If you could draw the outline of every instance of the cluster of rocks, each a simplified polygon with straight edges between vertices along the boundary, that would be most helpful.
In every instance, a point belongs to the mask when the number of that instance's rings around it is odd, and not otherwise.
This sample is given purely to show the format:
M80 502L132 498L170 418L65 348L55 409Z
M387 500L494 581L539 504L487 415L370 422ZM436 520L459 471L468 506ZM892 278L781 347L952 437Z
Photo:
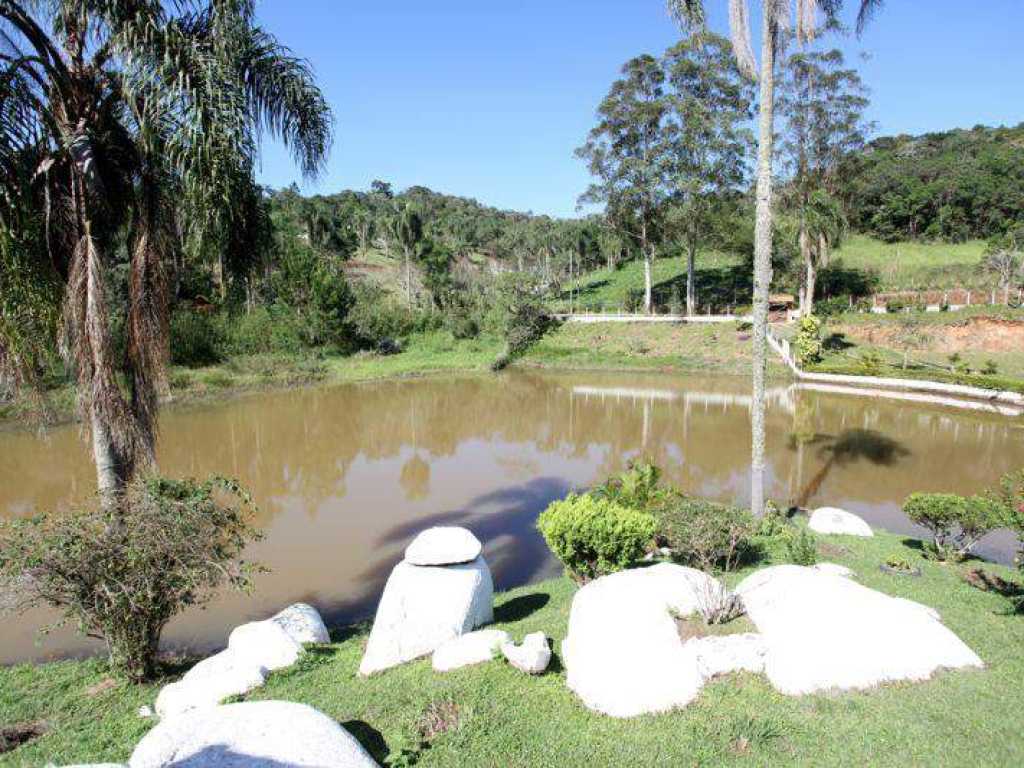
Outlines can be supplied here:
M529 637L518 647L507 632L493 629L472 631L493 621L493 579L483 555L481 542L468 530L460 527L434 527L421 532L405 550L404 559L395 567L387 580L359 670L365 676L432 654L433 669L442 672L491 660L500 652L516 667L532 674L543 672L550 660L550 646L541 632Z
M572 602L568 633L561 647L569 686L590 709L620 718L660 712L688 705L712 677L738 671L763 672L776 689L790 696L828 690L860 689L891 681L928 679L939 668L982 667L981 659L944 625L934 609L906 599L893 597L858 584L849 568L828 562L811 567L788 565L769 567L749 575L735 590L758 632L681 640L675 618L690 615L722 586L704 572L665 562L651 567L624 571L599 578L579 589ZM874 535L863 519L842 510L824 508L811 515L811 526L819 532L864 536Z

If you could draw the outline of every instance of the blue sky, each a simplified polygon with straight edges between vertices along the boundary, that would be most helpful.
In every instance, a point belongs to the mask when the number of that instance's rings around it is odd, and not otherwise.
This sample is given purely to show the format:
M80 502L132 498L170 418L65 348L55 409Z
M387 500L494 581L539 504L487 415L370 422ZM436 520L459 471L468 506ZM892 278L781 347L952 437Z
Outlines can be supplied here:
M260 0L259 20L298 54L310 60L336 115L336 140L327 172L317 183L301 185L306 192L327 194L348 188L365 189L375 177L390 181L398 188L418 184L504 208L573 216L577 197L589 183L586 168L572 155L594 122L594 110L625 60L644 52L659 54L680 36L661 0L433 0L356 0ZM889 0L862 38L831 38L857 66L873 93L869 118L877 122L880 134L913 133L984 124L1016 125L1024 119L1024 47L1020 43L1024 11L1022 0L983 0L965 13L963 0ZM277 188L301 180L285 150L273 143L265 143L259 181ZM712 28L725 33L724 0L708 0ZM849 21L856 0L847 0Z

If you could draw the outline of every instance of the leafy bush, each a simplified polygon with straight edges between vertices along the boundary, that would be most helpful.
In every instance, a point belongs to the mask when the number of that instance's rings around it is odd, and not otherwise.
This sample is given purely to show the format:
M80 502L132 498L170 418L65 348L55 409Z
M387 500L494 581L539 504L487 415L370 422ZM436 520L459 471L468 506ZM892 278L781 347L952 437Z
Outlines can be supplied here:
M869 349L861 353L859 360L859 370L861 375L877 377L882 373L884 362L880 353L876 350Z
M523 353L548 330L551 321L541 297L540 286L534 278L515 273L504 276L498 290L498 303L504 316L503 323L503 335L505 339L505 351L491 367L495 370L501 370Z
M414 333L438 329L443 322L441 316L436 313L418 311L406 306L390 294L377 286L359 285L354 290L355 299L348 316L358 343L363 347L376 349L386 347Z
M226 339L227 351L232 355L249 355L279 353L293 353L305 347L303 323L289 306L277 304L270 307L257 307L249 311L232 315L226 322Z
M988 376L993 376L998 375L999 371L997 361L988 358L985 362L981 371L982 374Z
M801 528L798 532L791 533L786 539L786 553L788 561L794 564L804 566L813 566L818 562L816 537L806 528Z
M654 513L658 523L657 534L658 545L671 548L674 557L698 569L709 572L717 568L731 572L753 551L753 538L757 532L758 525L749 510L676 494L658 506Z
M848 296L833 296L826 299L817 300L814 304L814 309L815 315L821 318L826 318L835 317L844 314L850 310L850 301Z
M115 509L93 508L67 515L53 515L0 524L0 591L16 596L14 610L46 605L58 610L63 617L58 624L74 622L81 633L105 640L113 669L135 682L153 677L160 637L166 623L185 608L206 603L223 584L246 590L257 567L239 558L245 546L260 536L248 521L251 501L235 482L215 477L201 483L192 480L176 481L156 477L134 482Z
M171 315L170 326L170 355L172 364L190 367L201 367L215 364L223 360L225 340L222 326L218 318L209 314L188 310L178 310Z
M802 367L816 363L821 361L823 348L821 336L821 320L812 315L800 319L795 342L796 355L798 364Z
M914 493L904 501L903 511L911 521L928 529L932 533L933 541L926 547L926 554L940 560L961 561L983 536L992 530L1006 524L1007 517L1004 505L995 499L980 496L964 497L955 494L935 493Z
M554 502L539 516L537 526L550 549L563 564L572 578L581 583L608 573L624 569L640 558L654 537L656 526L655 518L647 513L625 507L610 500L587 495L570 494L566 499Z
M605 498L627 507L648 511L653 506L663 500L668 492L660 487L661 470L654 464L644 461L636 461L629 464L625 472L611 477L591 492L596 498Z

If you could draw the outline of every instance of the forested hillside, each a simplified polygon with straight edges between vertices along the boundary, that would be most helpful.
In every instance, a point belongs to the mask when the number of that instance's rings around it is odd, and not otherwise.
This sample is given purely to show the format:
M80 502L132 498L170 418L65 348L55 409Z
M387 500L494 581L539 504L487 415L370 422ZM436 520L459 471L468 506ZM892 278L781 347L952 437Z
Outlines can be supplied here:
M883 137L872 141L864 151L849 156L840 176L844 179L843 197L849 209L850 223L854 229L888 241L904 239L939 239L957 242L1000 235L1024 217L1024 124L1011 128L978 126L970 130L958 130L914 136Z

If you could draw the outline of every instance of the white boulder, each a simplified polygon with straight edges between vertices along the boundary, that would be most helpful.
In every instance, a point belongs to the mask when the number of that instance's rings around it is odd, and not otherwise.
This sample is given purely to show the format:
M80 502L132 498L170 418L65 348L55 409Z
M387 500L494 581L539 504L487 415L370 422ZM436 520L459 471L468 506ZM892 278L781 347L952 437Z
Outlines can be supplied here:
M281 611L269 620L277 624L294 640L300 644L313 643L318 644L330 642L329 632L320 615L313 606L303 603L296 603Z
M536 632L526 636L522 644L518 645L510 641L502 643L501 648L502 653L512 666L528 674L539 674L545 671L550 663L551 651L547 638L543 632Z
M179 681L163 687L157 697L155 707L157 715L162 719L176 717L192 711L202 711L214 709L227 697L246 693L262 685L265 681L265 670L257 666L246 663L239 663L235 666L227 666L214 672L209 669L200 670L201 674L193 675L195 667ZM210 659L234 655L229 651L225 651Z
M813 568L818 571L846 578L855 578L854 572L847 567L836 563L825 562L814 565Z
M276 766L295 768L376 768L377 764L356 740L335 721L309 706L289 702L265 701L232 704L163 721L149 732L136 747L129 762L129 768L249 768Z
M436 565L446 565L472 562L481 555L482 545L475 535L466 528L452 526L431 527L418 534L405 551L405 562L415 565L427 566Z
M873 532L869 525L859 516L841 509L829 507L822 507L812 513L809 520L808 527L813 531L824 534L842 534L863 537L873 537Z
M832 689L864 689L889 681L928 679L939 668L983 667L979 657L925 608L865 587L852 580L802 566L784 565L763 569L748 576L737 588L749 615L766 642L765 672L773 685L784 694L797 695Z
M431 653L446 642L493 620L493 582L489 568L482 557L477 557L473 562L461 565L441 566L420 566L405 562L399 563L388 578L359 670L365 676Z
M295 663L302 651L302 646L292 638L281 625L272 620L245 623L235 628L229 636L228 649L239 659L269 671L288 667Z
M573 598L566 639L562 643L563 660L567 669L567 684L590 709L617 717L630 717L648 713L662 712L687 705L698 695L704 681L695 644L682 642L673 615L684 616L694 613L707 595L722 588L718 582L700 571L669 563L662 563L650 567L623 571L599 578L582 587Z
M745 671L753 673L761 673L764 669L767 647L762 636L754 632L728 635L703 637L690 640L686 645L692 645L696 651L698 665L706 680L717 676L739 671Z
M432 666L435 671L443 672L492 660L502 645L512 639L507 631L493 629L474 631L447 641L435 650L432 657Z

